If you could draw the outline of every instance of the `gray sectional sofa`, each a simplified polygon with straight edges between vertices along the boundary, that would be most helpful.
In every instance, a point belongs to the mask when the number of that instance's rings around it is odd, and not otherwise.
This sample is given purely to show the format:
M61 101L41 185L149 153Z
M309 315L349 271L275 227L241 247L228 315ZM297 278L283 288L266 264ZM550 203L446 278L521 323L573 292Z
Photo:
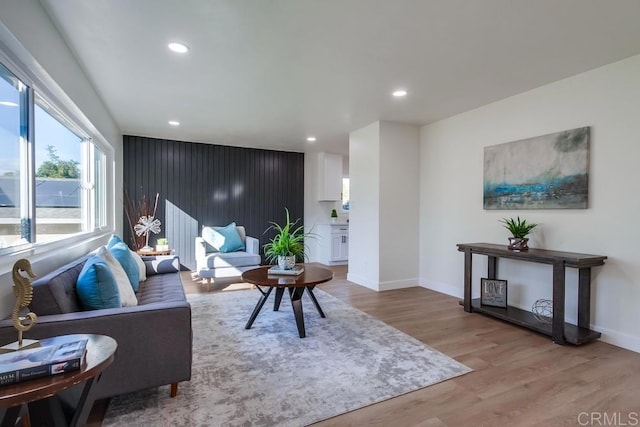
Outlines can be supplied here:
M76 282L88 255L62 267L55 271L33 281L34 296L30 308L38 317L37 323L30 331L25 333L25 338L36 339L68 334L85 333L108 335L117 341L118 346L114 362L105 371L100 382L94 387L96 399L104 398L152 387L170 384L172 397L177 393L177 383L191 379L192 349L191 307L186 299L179 273L179 259L175 256L144 257L148 280L139 283L138 306L86 311L82 311L75 289ZM17 333L10 319L0 321L0 344L16 341Z

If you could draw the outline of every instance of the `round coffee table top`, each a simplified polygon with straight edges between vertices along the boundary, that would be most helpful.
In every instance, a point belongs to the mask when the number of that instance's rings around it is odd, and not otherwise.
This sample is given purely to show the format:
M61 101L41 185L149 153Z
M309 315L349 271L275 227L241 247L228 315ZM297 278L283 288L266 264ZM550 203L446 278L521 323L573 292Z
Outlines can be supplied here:
M277 287L277 286L292 287L301 287L312 286L332 280L333 276L333 272L326 268L305 264L297 264L305 269L300 275L276 275L268 274L268 270L273 266L265 266L243 272L240 278L244 281L255 285Z
M87 339L86 363L82 365L80 370L60 374L52 375L13 384L0 386L0 407L6 408L30 402L52 396L73 386L96 376L112 363L117 346L117 342L109 336L92 334L75 334L52 337L39 340L41 346L56 345L83 339Z

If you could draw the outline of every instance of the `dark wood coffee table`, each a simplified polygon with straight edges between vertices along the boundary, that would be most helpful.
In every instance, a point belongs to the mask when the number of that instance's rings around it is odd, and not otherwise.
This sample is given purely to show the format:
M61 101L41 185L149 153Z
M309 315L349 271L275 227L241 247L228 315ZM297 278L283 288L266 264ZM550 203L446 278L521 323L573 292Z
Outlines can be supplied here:
M288 290L290 297L300 338L306 337L305 330L302 303L301 298L306 290L321 317L326 317L313 293L315 285L333 280L333 272L326 268L303 264L298 264L304 267L304 272L297 276L283 275L269 275L268 270L270 266L261 267L243 272L241 276L243 281L255 285L262 295L245 327L249 330L274 288L276 291L274 306L274 311L278 311L285 288Z
M2 422L2 426L9 425L13 426L24 404L28 406L30 425L73 426L81 426L85 424L94 402L91 391L94 385L99 379L102 372L113 362L117 344L113 338L104 335L84 334L76 334L53 337L39 340L42 346L59 344L82 339L88 339L86 359L86 363L77 371L38 378L14 384L0 386L0 408L6 408ZM75 389L68 390L77 385L83 385ZM63 408L72 409L71 413Z

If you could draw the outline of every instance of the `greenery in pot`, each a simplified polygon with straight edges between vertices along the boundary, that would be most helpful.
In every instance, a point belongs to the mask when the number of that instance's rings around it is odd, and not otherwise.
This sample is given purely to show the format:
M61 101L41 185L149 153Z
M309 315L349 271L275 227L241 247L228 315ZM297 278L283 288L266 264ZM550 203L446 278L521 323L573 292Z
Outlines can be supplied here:
M278 257L295 257L304 260L305 254L305 247L304 238L316 237L312 232L304 233L304 225L297 226L300 218L293 222L290 219L290 214L287 208L285 208L286 214L286 222L282 225L275 222L270 222L271 225L265 230L265 234L270 230L275 230L276 234L270 241L263 246L265 256L268 262L273 263L278 261Z
M510 219L504 218L498 221L502 222L504 227L511 232L514 238L524 238L539 224L533 223L528 223L526 219L521 220L518 215L517 219L509 218Z
M336 218L338 217L336 209L332 209L331 214L331 218Z

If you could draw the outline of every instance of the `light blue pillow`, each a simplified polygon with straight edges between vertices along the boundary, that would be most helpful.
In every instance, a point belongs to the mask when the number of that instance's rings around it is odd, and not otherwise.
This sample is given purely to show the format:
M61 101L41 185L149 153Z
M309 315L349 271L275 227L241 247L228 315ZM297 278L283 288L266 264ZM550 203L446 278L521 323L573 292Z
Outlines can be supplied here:
M118 308L122 307L117 284L114 276L104 259L96 255L93 255L88 258L83 267L77 280L76 289L78 296L83 308L91 310L95 309Z
M111 249L111 247L118 243L124 243L120 237L118 235L114 234L110 237L110 238L107 244L107 248L110 249Z
M139 288L139 268L137 263L127 245L121 241L116 243L112 246L108 247L109 251L113 256L122 266L134 291L137 292Z
M226 226L216 229L209 227L203 227L202 236L205 241L215 249L222 253L232 252L245 249L245 246L236 228L236 223L232 222Z

